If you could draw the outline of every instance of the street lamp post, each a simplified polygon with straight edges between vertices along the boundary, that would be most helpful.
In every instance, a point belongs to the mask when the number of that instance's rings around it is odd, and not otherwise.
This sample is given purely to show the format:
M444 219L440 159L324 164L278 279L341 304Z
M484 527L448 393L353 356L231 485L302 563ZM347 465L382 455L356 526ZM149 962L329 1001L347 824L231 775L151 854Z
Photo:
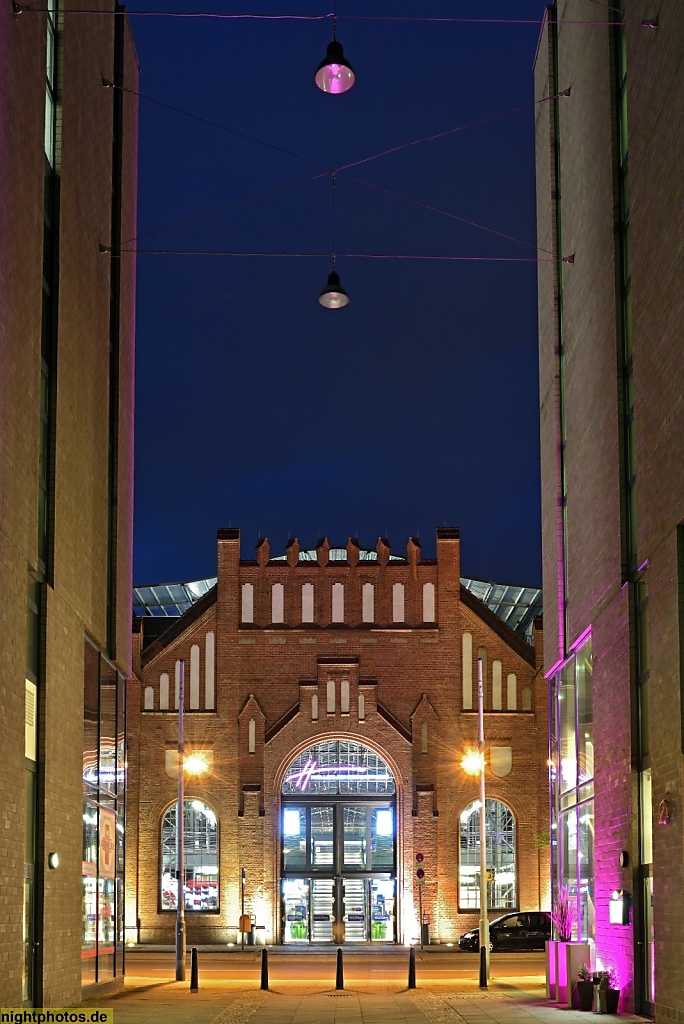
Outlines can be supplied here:
M178 666L179 679L178 698L178 800L176 824L177 854L177 909L176 932L176 981L185 981L186 936L185 929L185 863L184 840L184 660L180 659Z
M490 975L489 964L489 932L487 908L487 873L486 840L485 763L483 700L483 666L482 659L478 659L478 749L480 764L480 920L479 929L481 958L483 946L485 951L485 978L480 977L480 986L485 987Z

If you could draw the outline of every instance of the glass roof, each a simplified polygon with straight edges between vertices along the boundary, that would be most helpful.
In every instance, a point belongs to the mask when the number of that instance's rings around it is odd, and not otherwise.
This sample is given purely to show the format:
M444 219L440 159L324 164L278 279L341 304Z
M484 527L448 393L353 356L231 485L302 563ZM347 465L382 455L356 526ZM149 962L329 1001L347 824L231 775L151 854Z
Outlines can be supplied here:
M531 642L533 619L542 614L542 591L538 588L518 586L461 577L461 583L492 611L517 632L523 634ZM179 617L216 584L217 577L188 582L150 585L133 587L133 611L136 616ZM346 560L346 548L332 548L328 558L333 561ZM300 552L299 561L315 561L316 553L314 549ZM377 561L377 552L361 550L360 560ZM271 561L286 561L286 555L274 557ZM390 560L403 561L402 557L390 555Z

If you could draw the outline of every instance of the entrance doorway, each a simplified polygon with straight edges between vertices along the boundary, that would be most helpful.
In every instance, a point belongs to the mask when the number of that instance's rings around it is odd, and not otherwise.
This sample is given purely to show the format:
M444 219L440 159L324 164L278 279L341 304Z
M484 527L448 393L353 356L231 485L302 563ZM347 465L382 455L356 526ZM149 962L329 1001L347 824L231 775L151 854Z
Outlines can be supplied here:
M395 941L395 880L391 878L372 878L343 877L334 879L324 878L288 878L282 880L283 944L323 944L386 943Z
M364 943L396 941L396 858L395 783L390 769L374 750L356 742L337 740L318 743L299 755L291 764L282 785L281 850L281 942L286 943Z

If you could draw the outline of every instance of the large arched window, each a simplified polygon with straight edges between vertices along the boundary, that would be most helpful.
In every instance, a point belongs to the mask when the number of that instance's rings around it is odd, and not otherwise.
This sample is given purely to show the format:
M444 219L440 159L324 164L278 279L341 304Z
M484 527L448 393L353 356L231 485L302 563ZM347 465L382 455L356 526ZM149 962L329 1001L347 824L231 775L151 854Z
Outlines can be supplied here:
M295 758L289 768L282 785L282 795L355 795L363 796L395 794L395 784L390 768L374 750L353 741L334 740L320 742L309 748Z
M199 799L184 800L184 887L186 911L219 911L218 823L214 811ZM178 879L177 862L177 802L167 810L163 817L161 827L161 858L160 905L162 910L177 910Z
M515 849L515 821L512 811L503 803L495 799L486 799L486 853L488 909L513 909L517 906ZM460 816L459 909L480 909L480 800L469 803Z

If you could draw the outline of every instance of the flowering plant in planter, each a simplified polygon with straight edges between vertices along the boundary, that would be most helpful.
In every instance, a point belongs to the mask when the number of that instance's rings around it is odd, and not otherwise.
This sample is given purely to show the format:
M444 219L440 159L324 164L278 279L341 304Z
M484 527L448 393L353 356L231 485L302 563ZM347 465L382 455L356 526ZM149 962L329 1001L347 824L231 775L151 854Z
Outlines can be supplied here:
M559 941L563 942L567 942L571 940L574 926L576 919L576 901L571 895L568 887L561 886L559 888L554 908L551 913L551 919L558 935Z
M614 967L607 970L598 971L594 973L593 980L594 984L599 986L599 995L601 1011L605 1013L617 1014L617 1008L619 999L618 974Z
M583 981L592 982L593 975L592 972L586 963L582 963L578 971L578 978Z
M577 989L580 1005L580 1009L584 1011L589 1011L593 1009L594 999L594 993L593 974L586 963L582 963L578 971L578 976Z

